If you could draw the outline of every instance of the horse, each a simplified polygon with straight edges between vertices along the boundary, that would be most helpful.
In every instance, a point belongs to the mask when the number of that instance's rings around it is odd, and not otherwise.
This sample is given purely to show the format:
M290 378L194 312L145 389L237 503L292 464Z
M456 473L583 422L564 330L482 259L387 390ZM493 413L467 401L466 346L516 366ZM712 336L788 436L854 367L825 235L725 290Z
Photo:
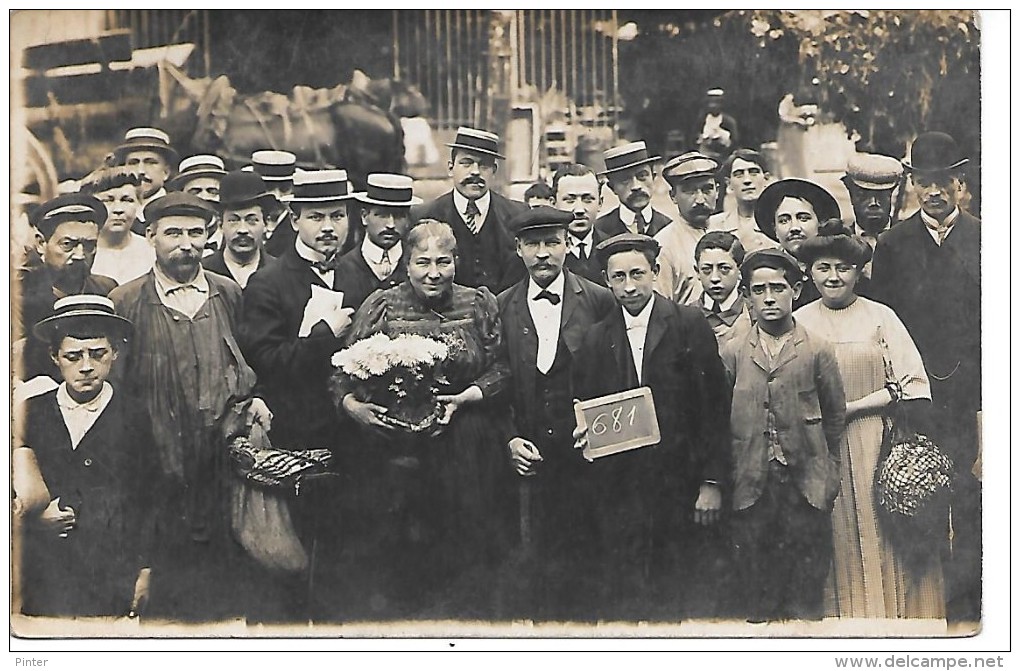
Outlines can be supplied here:
M246 164L252 152L261 149L279 149L293 152L297 157L299 167L307 169L344 168L356 188L363 189L369 172L405 172L403 136L399 116L422 116L428 112L428 102L415 86L397 79L371 79L357 70L350 84L322 90L297 85L288 95L271 92L241 96L231 85L227 76L196 79L188 76L175 65L160 63L160 80L158 124L169 133L175 146L182 153L214 153L234 167Z

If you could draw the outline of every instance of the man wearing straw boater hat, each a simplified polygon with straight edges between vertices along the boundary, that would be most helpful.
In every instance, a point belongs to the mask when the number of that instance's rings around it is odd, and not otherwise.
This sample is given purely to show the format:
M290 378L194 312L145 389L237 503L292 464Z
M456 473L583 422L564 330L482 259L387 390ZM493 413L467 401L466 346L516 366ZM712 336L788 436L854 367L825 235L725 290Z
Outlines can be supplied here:
M138 216L139 224L136 233L144 234L144 206L156 198L166 195L167 191L165 185L178 161L178 154L171 144L167 133L157 128L142 127L129 129L125 135L124 142L113 150L113 157L118 165L123 165L140 176L143 212Z
M272 212L267 212L267 235L266 250L271 256L278 257L287 251L294 243L294 229L292 225L292 214L287 205L292 196L296 171L296 155L288 151L268 150L253 151L250 170L262 177L270 193L274 195L279 203L278 207Z
M158 477L150 422L127 391L108 382L112 365L132 332L131 322L115 314L113 303L105 296L83 294L57 299L51 315L38 322L33 329L37 338L46 344L59 373L60 385L55 389L27 401L16 419L15 443L16 463L29 451L38 465L36 484L47 491L45 508L28 512L32 525L26 525L21 592L23 613L34 615L65 616L121 616L131 611L138 612L148 596L150 574L151 506ZM14 472L15 496L23 499L31 488L22 486L22 472Z
M596 235L602 240L627 232L654 236L672 221L668 216L652 208L651 203L656 175L655 164L661 157L650 155L643 140L607 150L603 154L606 167L599 175L605 177L608 185L620 201L620 206L599 218L595 225Z
M278 447L331 447L337 438L338 421L327 384L331 373L330 356L341 348L341 339L350 323L353 306L347 307L340 291L341 278L335 268L349 236L349 206L355 196L344 170L303 171L296 176L292 204L296 237L291 247L271 266L253 275L244 295L244 313L239 333L242 350L258 376L260 387L275 414L270 440Z
M188 157L182 160L179 166L177 175L166 183L167 190L189 193L203 199L214 203L220 200L221 181L226 172L223 161L215 155L202 154ZM209 238L206 245L205 257L219 251L223 238L218 216L210 225Z
M276 198L268 192L265 184L257 174L235 170L222 178L215 205L220 212L223 248L203 258L202 265L208 270L233 279L243 290L252 275L274 261L263 249L267 214L277 206Z
M524 270L516 254L513 241L506 229L506 225L513 216L528 206L524 203L513 201L491 191L490 184L497 170L497 159L505 159L499 152L499 136L483 130L461 127L450 147L449 173L454 185L454 189L432 201L412 210L412 221L429 218L448 223L453 229L457 241L458 255L455 283L472 287L485 286L495 293L511 285L524 276Z
M881 235L873 256L872 293L875 299L892 307L913 337L932 383L932 439L954 459L956 471L952 496L952 555L946 563L948 617L976 621L980 615L980 538L980 486L973 473L979 442L977 415L981 409L981 333L980 220L961 208L967 158L950 135L940 132L922 132L911 146L909 159L903 162L920 202L921 210Z
M146 205L147 236L157 255L152 271L110 292L118 313L133 322L136 334L126 350L125 391L152 420L155 450L161 471L155 533L160 542L154 558L160 570L153 576L151 614L188 620L244 616L256 597L249 595L254 566L231 536L231 478L224 435L226 425L259 423L268 430L272 415L263 400L253 397L255 377L235 339L241 307L241 288L232 280L204 270L200 262L208 225L216 212L211 203L190 194L174 192Z
M410 208L423 202L412 194L413 181L409 176L393 174L376 173L368 175L366 191L355 195L360 205L360 219L365 232L361 244L344 255L337 266L339 287L344 293L344 304L356 309L375 290L395 287L407 279L406 263L403 257L402 241L410 225Z

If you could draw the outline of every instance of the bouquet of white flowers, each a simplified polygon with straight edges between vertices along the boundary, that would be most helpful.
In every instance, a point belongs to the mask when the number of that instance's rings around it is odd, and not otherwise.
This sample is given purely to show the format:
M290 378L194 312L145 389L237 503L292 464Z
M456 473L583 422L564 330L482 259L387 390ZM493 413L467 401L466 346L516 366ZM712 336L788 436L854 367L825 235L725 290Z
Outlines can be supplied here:
M331 360L333 367L350 382L350 388L361 401L368 401L386 407L388 422L409 432L416 433L431 430L443 413L442 405L435 400L441 385L448 384L442 373L443 364L450 358L452 345L444 340L413 334L404 334L391 337L384 333L378 333L354 343L349 347L334 354Z

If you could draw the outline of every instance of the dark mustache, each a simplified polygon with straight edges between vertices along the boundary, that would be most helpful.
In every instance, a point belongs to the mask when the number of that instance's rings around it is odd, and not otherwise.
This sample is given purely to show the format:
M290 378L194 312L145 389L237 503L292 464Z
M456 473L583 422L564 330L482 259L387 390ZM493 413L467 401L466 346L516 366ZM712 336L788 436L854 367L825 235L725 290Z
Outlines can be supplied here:
M473 184L483 185L487 182L482 178L469 177L462 181L462 185Z

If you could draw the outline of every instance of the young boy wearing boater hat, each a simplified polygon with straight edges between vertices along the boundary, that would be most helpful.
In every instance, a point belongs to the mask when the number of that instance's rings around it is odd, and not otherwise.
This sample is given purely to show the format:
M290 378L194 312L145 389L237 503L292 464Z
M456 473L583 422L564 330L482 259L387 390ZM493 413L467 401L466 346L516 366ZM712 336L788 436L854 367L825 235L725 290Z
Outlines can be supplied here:
M601 576L600 618L645 619L717 614L698 610L705 607L695 593L706 582L707 567L713 564L706 534L698 526L715 524L722 506L721 486L726 473L726 442L728 434L728 389L714 334L697 307L676 305L654 291L659 244L649 236L626 233L604 241L595 249L618 306L589 330L578 356L574 393L582 400L646 386L651 389L661 438L659 444L595 459L588 478L599 531L599 545L589 564ZM584 432L574 445L581 449L588 443Z
M83 294L58 299L51 314L33 327L37 337L47 344L61 381L56 389L28 400L17 414L14 451L29 450L33 453L50 500L43 510L29 512L25 526L23 568L21 590L23 613L34 615L65 616L121 616L140 609L148 595L152 496L158 483L151 425L128 392L108 382L112 364L132 331L130 322L114 313L113 303L107 297ZM18 472L14 473L15 497L21 496Z
M766 248L749 254L741 266L741 288L757 321L754 327L724 345L722 355L733 392L730 418L732 474L731 530L735 549L735 573L738 579L733 605L752 622L778 619L822 619L823 594L832 556L831 510L840 486L840 445L844 437L846 404L840 374L831 346L796 324L792 316L794 300L803 279L799 263L783 250Z

